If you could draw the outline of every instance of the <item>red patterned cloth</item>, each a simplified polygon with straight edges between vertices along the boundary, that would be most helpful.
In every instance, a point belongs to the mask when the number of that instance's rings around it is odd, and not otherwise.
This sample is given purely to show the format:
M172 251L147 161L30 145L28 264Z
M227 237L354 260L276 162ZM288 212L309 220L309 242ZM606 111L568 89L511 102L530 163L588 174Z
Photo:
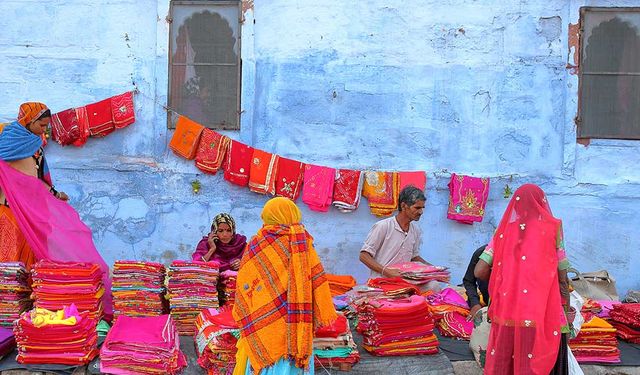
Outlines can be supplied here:
M51 120L52 138L58 143L63 146L71 144L77 140L80 136L80 129L78 124L78 120L75 109L72 108L53 114Z
M364 174L360 171L345 169L340 169L336 171L336 175L333 193L333 205L343 212L350 212L356 210L358 207L360 202L362 187L364 180Z
M249 174L251 166L251 161L253 153L253 148L238 141L232 140L227 156L224 168L224 179L234 184L241 186L247 186L249 182Z
M111 98L109 98L86 106L90 133L94 137L102 137L107 135L114 131L115 127L113 122L111 106Z
M195 159L195 163L198 168L206 173L215 174L221 168L226 156L231 143L231 139L210 129L204 129L201 136Z
M79 136L73 143L73 145L79 147L83 146L86 142L90 135L89 126L89 120L86 106L82 106L75 109L76 114L78 121Z
M294 201L296 201L301 192L305 164L301 162L283 157L280 157L278 161L276 184L276 195L288 198Z
M111 107L112 115L113 122L116 129L120 129L125 127L135 122L135 114L133 98L133 92L130 91L125 93L115 96L110 99L111 103Z

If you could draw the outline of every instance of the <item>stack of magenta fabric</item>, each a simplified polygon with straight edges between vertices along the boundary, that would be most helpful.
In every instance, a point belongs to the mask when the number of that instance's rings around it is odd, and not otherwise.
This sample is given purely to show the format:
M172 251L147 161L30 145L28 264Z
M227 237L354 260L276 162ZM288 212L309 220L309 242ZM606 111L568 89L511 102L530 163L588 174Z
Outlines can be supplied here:
M611 319L611 323L617 330L618 337L622 339L636 344L640 344L640 303L626 303L622 304L615 304L609 312L609 315Z
M425 296L430 311L442 336L451 337L467 340L469 340L473 329L473 322L466 320L469 313L468 304L458 292L451 288L446 288L439 292L427 292Z
M139 374L178 374L186 365L186 358L180 350L180 343L175 324L168 314L154 317L136 317L120 316L108 333L100 351L100 371L103 373L124 375Z
M219 308L217 285L219 273L218 264L214 262L186 261L177 260L172 263L168 270L166 279L167 295L170 304L171 314L176 323L178 331L180 335L193 335L195 332L195 319L202 310L209 308Z
M164 299L165 287L164 289L165 267L160 263L120 260L115 262L113 269L112 289L114 308L114 318L123 315L138 317L145 316L157 316L165 313Z
M396 299L386 298L371 299L358 306L358 316L359 320L357 330L363 334L363 348L374 355L389 356L398 356L422 354L434 354L438 352L439 342L433 333L434 322L424 297L417 295L413 295L409 297Z
M419 262L406 262L404 263L394 264L386 268L400 271L404 279L413 284L420 285L428 283L431 281L448 282L450 281L450 273L446 267L429 265Z
M222 272L220 276L219 289L219 301L221 306L232 306L235 300L236 281L237 277L237 271L227 270Z
M31 307L32 302L30 298L31 290L28 284L28 274L22 262L7 262L5 263L0 263L0 326L12 328L16 320L19 319L21 313L27 310Z
M240 331L231 313L231 308L226 307L221 309L205 309L198 316L195 322L196 329L195 340L196 348L198 359L198 364L205 369L209 375L228 375L232 374L235 367L235 357L237 350L236 346Z
M102 272L98 265L87 263L57 262L42 260L33 265L32 276L32 283L34 306L50 310L59 310L74 303L79 311L86 311L91 319L100 320L103 315L102 298L105 292L102 280Z
M358 363L360 359L360 355L355 344L349 323L345 316L338 312L338 319L330 325L316 329L313 341L313 352L316 364L320 367L331 367L338 366L343 363L352 365Z
M14 327L14 333L18 348L17 362L27 364L61 364L77 366L87 364L98 355L97 342L96 320L92 318L88 312L79 312L73 304L65 309L54 311L39 308L35 308L23 314Z
M587 322L583 324L577 337L569 341L569 346L578 362L583 363L620 363L620 353L616 336L616 329L610 324L604 320L598 317L594 317Z

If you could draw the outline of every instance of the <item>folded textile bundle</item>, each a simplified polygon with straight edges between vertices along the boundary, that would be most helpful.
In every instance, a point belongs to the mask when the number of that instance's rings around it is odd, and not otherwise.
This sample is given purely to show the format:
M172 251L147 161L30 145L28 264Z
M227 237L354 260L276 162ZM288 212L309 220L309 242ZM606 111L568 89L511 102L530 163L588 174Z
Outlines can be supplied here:
M135 317L121 316L116 322L108 333L100 351L100 372L105 373L122 375L141 374L177 374L187 365L186 358L180 350L180 343L175 324L168 314L155 317Z
M406 262L404 263L394 264L386 267L390 269L395 269L401 272L403 278L413 284L420 285L425 284L431 281L450 282L450 273L446 267L429 265L418 262Z
M237 271L230 270L226 270L220 274L219 291L219 302L221 306L230 306L234 304L235 298L236 283L237 275Z
M10 329L0 327L0 359L11 352L12 352L16 345L15 337L13 331Z
M79 313L74 304L57 311L51 311L46 309L36 308L24 313L16 323L14 330L18 351L17 362L25 364L55 364L78 365L87 364L98 355L97 342L96 320L90 317L89 313L85 311Z
M74 303L79 311L87 311L90 319L100 320L103 315L102 295L106 292L102 281L103 273L98 265L89 263L57 262L45 260L41 260L34 265L32 271L32 283L34 306L50 310L59 310Z
M403 279L398 277L393 278L374 278L368 280L367 285L371 287L377 288L383 291L385 295L390 296L396 296L416 294L420 294L420 290L414 285L409 283Z
M237 350L236 345L239 334L239 329L231 313L231 308L224 308L219 310L213 309L205 309L198 316L195 322L196 331L195 338L196 349L198 357L198 364L202 367L206 369L209 375L229 375L233 372L235 365L235 357Z
M316 329L313 341L313 348L314 360L316 364L325 367L334 367L335 365L346 364L353 365L360 361L360 355L355 344L349 323L345 316L339 313L335 322L330 325Z
M208 308L219 308L217 285L219 273L218 264L214 262L186 261L177 260L170 265L166 276L167 298L169 301L172 317L175 321L180 335L193 335L195 331L195 327L194 322L201 310Z
M433 292L426 293L425 297L430 311L433 315L433 318L437 321L442 320L447 313L457 313L465 317L469 314L468 305L462 296L452 288L446 288L437 293ZM454 317L450 316L449 321Z
M436 323L439 330L442 336L456 338L466 340L470 340L474 325L473 321L467 320L467 314L462 314L457 311L446 311Z
M583 324L581 329L577 337L569 341L569 346L578 362L583 363L599 362L606 363L620 363L620 353L616 337L616 329L610 324L598 317L594 317L589 321Z
M29 309L32 303L30 296L31 290L27 284L28 274L22 262L6 262L0 264L0 326L5 327L13 327L14 322L19 318L21 313Z
M356 284L356 280L353 276L347 275L343 275L327 274L326 272L325 276L329 284L330 289L332 296L336 296L341 295L351 290Z
M159 263L136 261L119 260L115 262L113 269L112 288L114 311L114 317L117 319L119 315L136 316L157 316L165 313L164 296L165 290L164 286L165 272L165 266Z
M608 312L611 319L611 323L617 330L617 335L622 339L633 343L640 344L640 303L626 303L620 304L613 305L612 309Z
M439 342L433 333L434 323L424 297L416 295L398 299L384 298L371 299L358 306L358 323L357 330L363 334L363 348L375 355L387 356L425 354L434 354L438 352Z

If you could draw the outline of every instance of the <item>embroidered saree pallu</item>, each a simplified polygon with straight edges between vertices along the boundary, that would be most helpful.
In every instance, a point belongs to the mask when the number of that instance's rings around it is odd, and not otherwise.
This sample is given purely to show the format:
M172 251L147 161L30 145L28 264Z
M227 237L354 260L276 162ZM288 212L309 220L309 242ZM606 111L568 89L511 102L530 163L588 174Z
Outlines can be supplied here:
M399 185L398 172L384 172L366 171L365 174L362 195L368 200L370 209L372 214L378 217L384 217L392 215L398 207Z
M176 128L169 145L175 154L184 158L191 160L195 158L201 135L204 129L203 126L183 116L179 116L178 120L176 124Z
M253 153L251 162L249 178L249 189L254 192L262 194L268 194L275 195L276 191L276 176L279 156L257 149L253 149Z
M346 169L338 169L336 173L333 195L333 205L339 210L343 212L351 212L356 210L359 206L364 178L364 172Z
M305 165L304 178L304 182L302 194L302 199L312 211L323 212L327 212L331 204L335 179L335 169L327 167L309 164Z
M280 156L278 160L275 189L276 191L276 195L288 198L293 201L297 200L302 190L304 168L305 164L301 162Z
M73 143L74 146L80 147L84 145L90 136L89 123L88 113L86 106L85 106L75 108L75 110L77 121L79 134L77 139Z
M215 174L222 166L231 143L231 139L210 129L204 129L201 136L200 142L198 146L195 158L195 166L206 173Z
M249 174L251 167L251 161L253 154L253 148L238 141L232 140L227 154L227 158L224 167L224 179L236 185L243 186L247 186L249 183Z
M115 126L113 122L111 103L111 99L110 98L85 106L87 113L90 135L93 137L103 137L111 133L115 130Z
M489 179L453 174L448 185L450 191L449 204L446 218L470 225L474 222L481 222L483 218L486 204L488 200L489 186Z
M51 122L52 138L58 143L63 146L72 144L79 139L81 132L78 122L78 118L76 114L76 110L72 108L56 113L51 116Z
M113 122L116 129L121 129L135 122L135 114L133 98L133 92L129 91L122 94L111 97L110 101L112 117Z

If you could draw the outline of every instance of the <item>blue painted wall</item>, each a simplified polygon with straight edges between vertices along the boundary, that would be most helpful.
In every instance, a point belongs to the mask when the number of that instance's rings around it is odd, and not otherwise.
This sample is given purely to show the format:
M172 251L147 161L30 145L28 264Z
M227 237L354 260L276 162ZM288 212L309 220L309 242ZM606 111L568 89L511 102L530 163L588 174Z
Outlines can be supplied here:
M425 1L347 2L335 0L321 2L273 0L243 2L242 53L242 131L227 134L254 146L305 162L348 168L391 170L424 170L428 172L428 208L420 223L425 235L422 256L434 263L451 266L454 280L460 280L473 249L488 241L506 206L502 191L507 182L513 189L524 182L536 182L547 192L555 214L563 220L570 261L583 271L607 268L618 281L620 294L631 288L638 289L640 204L640 143L625 141L594 141L587 147L576 144L573 119L576 113L578 78L566 68L576 50L568 46L569 24L577 23L580 6L634 6L636 1ZM47 149L57 185L71 195L71 202L94 232L96 244L108 262L124 258L166 261L187 258L217 212L230 211L244 234L251 235L260 227L259 211L267 198L228 184L219 176L204 176L189 162L175 157L166 146L173 132L166 129L166 114L156 103L167 102L168 0L81 1L77 0L45 1L3 0L0 4L0 95L0 121L13 118L22 100L46 101L54 111L82 105L131 89L134 81L144 95L136 98L137 123L104 139L92 139L81 149L51 145ZM363 281L369 273L357 260L361 244L375 220L364 203L356 213L344 214L334 210L322 215L303 208L304 219L329 272L351 273ZM446 220L448 171L491 177L492 188L484 222L470 226ZM196 178L204 185L200 194L194 196L189 183Z

